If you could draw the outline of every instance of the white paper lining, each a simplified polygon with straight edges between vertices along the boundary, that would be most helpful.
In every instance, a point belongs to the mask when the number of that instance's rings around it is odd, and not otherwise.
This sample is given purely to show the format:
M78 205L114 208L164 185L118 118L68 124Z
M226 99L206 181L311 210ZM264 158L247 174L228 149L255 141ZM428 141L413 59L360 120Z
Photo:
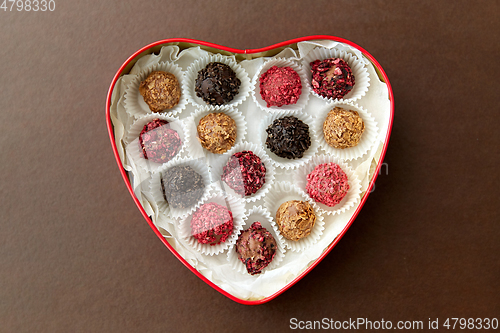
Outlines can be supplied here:
M114 126L115 140L118 152L124 167L127 171L135 194L155 224L173 247L186 261L211 281L227 292L239 298L249 300L258 300L278 292L310 266L342 231L359 205L360 201L343 214L325 216L325 228L321 237L315 245L302 252L287 251L283 261L274 269L256 277L236 272L227 261L225 255L207 256L197 252L177 240L177 225L175 220L161 213L156 203L146 194L151 174L141 169L126 155L123 140L133 121L124 108L123 97L126 85L145 67L155 63L168 61L173 62L185 70L195 60L209 53L198 47L191 48L180 51L179 46L166 46L157 54L150 54L139 59L129 74L119 78L112 93L110 116ZM379 162L390 119L390 103L387 85L379 80L378 75L368 59L364 57L360 51L342 43L327 40L303 42L297 44L298 50L287 48L275 56L298 61L316 46L330 48L334 47L355 55L366 65L370 79L370 87L365 96L357 100L357 104L369 110L379 126L379 131L376 142L369 152L360 158L346 162L354 171L361 183L361 197L363 196L373 175L373 165ZM258 143L260 122L266 115L254 102L250 97L237 107L247 119L247 137L250 142ZM238 62L251 78L268 57ZM325 102L312 94L304 111L316 117L316 111L324 107ZM287 181L292 176L293 170L276 169L275 181ZM178 116L181 120L187 118L196 108L189 103ZM263 198L250 205L263 205ZM188 157L188 151L183 151L181 157ZM320 149L317 154L326 153Z

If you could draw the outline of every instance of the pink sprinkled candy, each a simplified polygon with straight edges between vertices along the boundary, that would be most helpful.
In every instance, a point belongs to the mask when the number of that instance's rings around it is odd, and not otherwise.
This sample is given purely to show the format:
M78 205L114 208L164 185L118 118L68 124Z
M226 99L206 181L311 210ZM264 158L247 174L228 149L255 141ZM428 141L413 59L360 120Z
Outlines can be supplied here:
M341 202L348 192L349 188L348 180L347 176L340 166L335 163L331 162L317 165L312 172L307 175L307 181L306 190L310 197L317 202L325 204L327 206L332 207Z

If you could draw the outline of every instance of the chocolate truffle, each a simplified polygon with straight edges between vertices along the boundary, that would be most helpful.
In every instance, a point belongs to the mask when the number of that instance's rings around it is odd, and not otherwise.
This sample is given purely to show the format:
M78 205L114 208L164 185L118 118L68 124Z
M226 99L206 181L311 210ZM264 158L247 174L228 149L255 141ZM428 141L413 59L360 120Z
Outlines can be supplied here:
M296 71L289 67L282 67L272 66L271 68L261 75L259 79L260 85L260 93L263 100L267 102L267 107L275 106L280 107L284 105L296 104L302 92L302 86L300 77Z
M231 117L224 113L211 113L201 118L197 127L198 138L202 147L213 153L222 154L231 148L235 143L237 132L236 123Z
M238 152L232 155L227 163L223 168L223 173L221 177L222 181L223 181L238 194L242 196L248 196L257 192L265 183L266 167L261 161L260 157L249 151L241 151L243 152Z
M359 143L365 128L363 120L356 111L346 110L339 107L334 107L328 114L323 124L323 131L325 140L331 147L342 149L353 147Z
M264 268L270 264L276 254L277 244L272 234L264 228L262 227L260 222L254 222L249 229L243 231L239 236L236 243L236 251L238 255L238 259L242 261L245 265L248 273L252 275L260 274Z
M211 62L203 69L199 71L195 84L195 89L196 95L204 100L207 104L214 105L221 105L230 102L238 93L241 82L237 77L235 72L228 65L218 62Z
M340 58L330 58L322 61L320 60L316 60L310 63L312 75L311 83L314 91L319 95L327 98L338 99L342 98L351 91L355 83L355 77L346 61Z
M266 145L269 150L278 156L283 158L292 159L302 158L306 150L310 147L311 143L309 132L309 126L294 116L288 116L274 120L272 124L266 129L267 134Z
M160 112L164 110L172 108L180 102L181 90L179 82L173 74L162 71L154 71L140 84L139 89L140 94L143 96L145 102L149 107L152 112Z
M317 165L312 172L307 175L307 181L306 190L312 199L325 205L331 207L337 205L346 195L350 187L349 185L347 176L340 166L335 163L331 162Z
M169 124L166 120L155 119L145 125L139 136L139 144L144 158L157 163L165 163L172 159L180 150L182 144L179 135L175 130L171 129Z
M161 177L161 183L165 200L173 207L183 209L194 206L203 196L205 186L201 175L199 174L189 166L175 166L168 169Z
M289 240L296 241L308 236L311 232L314 226L316 219L312 206L307 201L291 200L292 201L287 201L280 205L276 214L276 221L279 229L282 235Z
M216 245L226 241L233 231L233 219L232 212L225 207L216 203L210 202L202 205L196 210L192 217L190 225L191 227L192 236L196 238L198 242L202 244Z

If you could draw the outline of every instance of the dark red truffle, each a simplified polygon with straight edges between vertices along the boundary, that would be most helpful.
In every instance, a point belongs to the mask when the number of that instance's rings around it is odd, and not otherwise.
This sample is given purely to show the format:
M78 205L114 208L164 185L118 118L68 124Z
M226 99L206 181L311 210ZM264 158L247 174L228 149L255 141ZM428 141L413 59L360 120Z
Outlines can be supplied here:
M284 105L296 104L302 92L302 86L300 77L296 71L290 67L282 67L272 66L271 68L261 75L259 79L260 85L260 93L263 100L267 102L267 107L275 106L280 107Z
M225 207L216 203L210 202L200 206L194 213L190 224L192 236L196 238L199 243L204 244L208 244L212 246L226 241L233 231L233 219L232 212Z
M232 155L227 163L223 168L223 173L221 177L222 181L223 181L238 194L248 196L255 193L263 186L265 182L266 168L259 157L250 151L241 151L243 152L238 152Z
M316 60L310 63L312 76L311 82L313 89L317 94L327 98L338 99L342 98L351 91L355 83L355 77L346 61L340 58L330 58L322 61L320 60Z
M180 151L181 145L181 141L179 135L175 130L171 129L169 124L167 121L159 119L154 119L154 120L145 125L139 136L139 144L144 158L157 163L164 163L170 160Z
M236 245L236 250L238 257L245 265L248 273L252 275L260 274L264 268L268 266L276 255L276 247L277 249L276 241L271 233L262 226L260 222L254 222L249 229L243 231L238 238Z

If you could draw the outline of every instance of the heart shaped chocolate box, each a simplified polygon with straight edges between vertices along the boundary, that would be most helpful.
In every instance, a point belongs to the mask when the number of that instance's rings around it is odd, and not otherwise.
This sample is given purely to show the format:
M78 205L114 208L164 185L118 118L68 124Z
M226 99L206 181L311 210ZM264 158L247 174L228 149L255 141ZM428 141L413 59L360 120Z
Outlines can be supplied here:
M155 233L174 255L201 279L231 299L244 304L259 304L269 301L286 290L312 270L333 248L351 225L372 190L386 151L393 118L394 100L388 79L380 65L369 53L349 41L329 36L313 36L292 40L258 50L238 50L194 40L170 39L156 42L138 51L123 64L112 81L107 98L106 114L111 143L122 176L137 206Z

